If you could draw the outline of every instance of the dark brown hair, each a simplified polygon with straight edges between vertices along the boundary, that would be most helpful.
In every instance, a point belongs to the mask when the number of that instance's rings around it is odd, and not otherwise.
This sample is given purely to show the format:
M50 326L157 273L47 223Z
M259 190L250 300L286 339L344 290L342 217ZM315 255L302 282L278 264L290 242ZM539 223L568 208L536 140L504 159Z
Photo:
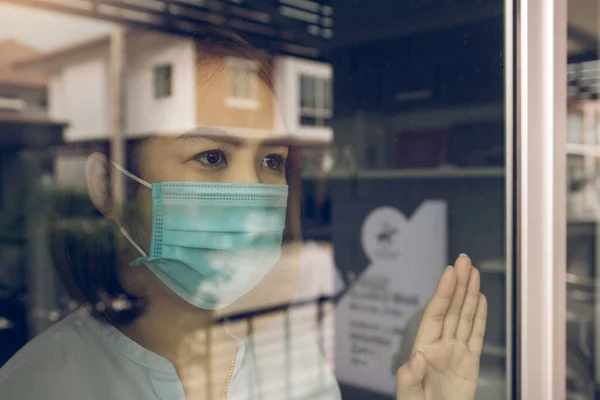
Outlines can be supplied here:
M137 297L127 292L119 282L116 244L120 231L113 221L100 217L93 219L69 221L65 216L65 210L71 208L72 198L63 198L57 203L49 234L49 242L54 265L72 299L91 308L92 314L99 319L117 326L122 326L131 323L145 311L147 304L144 298ZM260 63L260 78L272 88L270 59L249 44L239 36L224 28L206 28L198 34L199 58L198 62L209 62L213 59L226 56L232 56L253 59ZM290 196L285 236L287 241L300 239L300 208L299 204L300 178L300 160L299 149L291 145L286 177L290 186ZM127 142L127 169L139 177L138 157L139 149L145 139ZM127 179L127 197L132 200L140 189L138 184Z

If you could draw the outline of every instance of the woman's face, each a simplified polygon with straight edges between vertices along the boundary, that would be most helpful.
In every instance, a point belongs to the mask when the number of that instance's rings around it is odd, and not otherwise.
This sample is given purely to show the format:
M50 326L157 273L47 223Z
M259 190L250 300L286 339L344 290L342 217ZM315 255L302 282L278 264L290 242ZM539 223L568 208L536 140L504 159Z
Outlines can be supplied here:
M265 133L259 136L260 129L239 129L244 133L227 131L206 127L199 127L192 132L176 137L170 136L156 136L144 140L138 147L133 161L137 164L139 177L149 183L172 181L262 184L286 184L286 167L288 155L288 141L278 133ZM187 308L193 307L178 297L159 281L148 269L127 267L128 263L140 255L130 249L122 254L122 280L127 289L136 294L146 296L153 305ZM127 205L123 214L125 225L137 243L148 253L152 234L152 190L140 185L134 199ZM197 100L199 109L209 109L215 98L222 98L220 91L227 78L222 70L210 75L210 83L203 86L202 95ZM255 121L265 121L273 118L268 107L262 107L247 114L246 122L251 126L259 125ZM259 86L259 93L265 93L270 90L261 82Z
M286 184L286 165L289 149L281 139L245 137L207 128L177 137L153 137L145 140L140 144L136 155L139 177L149 183L174 181L195 182ZM139 245L148 253L152 234L152 191L140 184L136 196L128 205L124 214L125 224ZM137 258L139 254L129 254L124 258Z
M272 137L255 137L236 135L211 128L199 128L193 132L177 137L154 137L144 140L139 146L135 155L139 177L149 183L174 181L260 184L286 184L286 167L289 148L283 140ZM133 293L147 297L151 305L174 309L195 311L193 307L181 299L165 286L146 268L130 268L127 263L140 256L130 249L123 255L122 266L123 285ZM140 185L132 202L128 205L130 212L126 212L127 227L137 243L149 254L152 231L152 190Z
M288 147L282 141L269 138L250 138L206 129L174 138L164 137L155 137L144 140L139 146L136 156L140 178L150 183L171 181L237 183L286 184L286 163L288 155ZM140 256L130 247L121 257L121 279L126 289L138 295L144 296L156 306L167 308L194 311L193 307L181 299L160 282L147 268L130 268L127 263ZM129 212L125 212L126 226L138 244L148 253L152 234L152 190L140 185L132 202L127 205Z

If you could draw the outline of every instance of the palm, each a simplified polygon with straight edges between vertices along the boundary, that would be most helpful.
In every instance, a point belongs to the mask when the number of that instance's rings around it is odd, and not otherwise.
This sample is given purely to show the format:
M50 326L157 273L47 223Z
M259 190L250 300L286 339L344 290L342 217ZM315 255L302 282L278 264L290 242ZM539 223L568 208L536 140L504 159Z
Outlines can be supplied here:
M472 267L469 259L463 256L458 259L454 269L448 268L443 274L437 289L426 309L413 348L413 354L419 354L399 370L398 399L417 400L474 400L479 372L480 357L486 324L487 306L485 298L479 291L480 279L478 270Z
M477 382L478 366L479 360L471 354L469 352L466 346L459 342L451 340L437 342L429 346L422 350L426 356L428 364L424 380L422 385L425 395L425 399L473 399L475 392Z

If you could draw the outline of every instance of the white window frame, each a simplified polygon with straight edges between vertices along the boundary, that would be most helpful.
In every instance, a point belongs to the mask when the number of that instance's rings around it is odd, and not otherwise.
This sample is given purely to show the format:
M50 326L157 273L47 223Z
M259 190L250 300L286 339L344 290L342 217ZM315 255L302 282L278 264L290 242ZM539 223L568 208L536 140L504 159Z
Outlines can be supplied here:
M227 73L227 94L225 100L225 105L230 108L235 108L255 110L259 108L260 104L258 96L259 86L258 88L259 75L258 77L259 66L258 62L241 58L229 57L226 59ZM248 78L252 80L249 83L250 96L246 97L239 96L232 94L233 76L235 69L241 69L248 72Z
M514 76L507 76L507 86L511 88L514 77L517 83L515 96L506 97L516 111L515 127L517 144L516 193L516 269L509 279L517 284L517 316L513 319L517 324L516 352L518 367L515 385L517 396L522 399L564 400L566 396L566 138L567 98L567 0L518 0L513 13L512 0L505 0L507 21L515 15L516 48L512 48L512 35L505 38L511 48L505 53L517 55L514 63L512 59L506 61L507 70L514 71ZM507 121L507 126L512 126L512 116Z

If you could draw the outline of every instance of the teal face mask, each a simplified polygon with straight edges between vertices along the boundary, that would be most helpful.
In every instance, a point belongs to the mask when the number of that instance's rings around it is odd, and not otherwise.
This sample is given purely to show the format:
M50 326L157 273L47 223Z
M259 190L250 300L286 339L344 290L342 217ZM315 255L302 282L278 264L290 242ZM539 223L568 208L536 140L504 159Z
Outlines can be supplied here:
M121 226L121 231L142 256L131 262L131 265L145 265L168 287L186 301L199 308L210 310L220 309L232 303L257 285L281 256L281 247L285 225L288 191L288 185L182 182L162 182L150 184L116 165L117 169L132 179L152 190L153 225L150 253L146 254Z

